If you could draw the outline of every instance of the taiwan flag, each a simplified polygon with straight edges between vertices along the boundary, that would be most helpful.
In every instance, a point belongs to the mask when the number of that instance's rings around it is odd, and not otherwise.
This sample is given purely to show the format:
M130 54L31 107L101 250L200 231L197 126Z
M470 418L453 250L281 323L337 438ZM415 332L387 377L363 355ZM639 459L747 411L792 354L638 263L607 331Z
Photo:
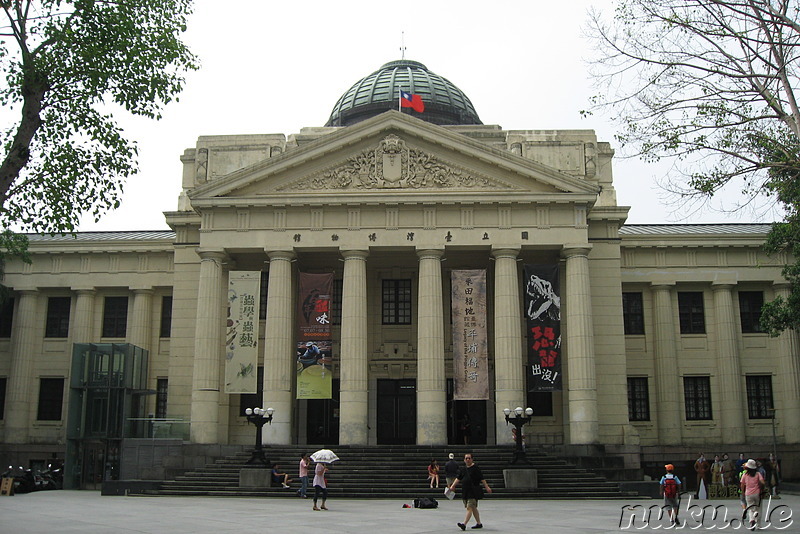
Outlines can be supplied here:
M424 103L419 95L415 94L411 94L401 90L400 93L400 99L401 107L409 107L418 112L421 113L424 111Z

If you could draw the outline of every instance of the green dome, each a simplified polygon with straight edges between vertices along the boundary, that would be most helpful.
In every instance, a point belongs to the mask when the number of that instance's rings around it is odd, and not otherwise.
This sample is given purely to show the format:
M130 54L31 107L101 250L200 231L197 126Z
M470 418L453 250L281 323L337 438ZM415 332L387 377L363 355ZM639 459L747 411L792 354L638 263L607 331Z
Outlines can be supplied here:
M334 107L326 126L348 126L390 110L398 110L399 90L420 95L425 105L425 111L421 114L404 107L403 112L435 124L444 125L465 125L482 124L470 100L459 88L443 77L429 71L426 66L416 61L400 60L387 63L378 70L360 80L341 96Z

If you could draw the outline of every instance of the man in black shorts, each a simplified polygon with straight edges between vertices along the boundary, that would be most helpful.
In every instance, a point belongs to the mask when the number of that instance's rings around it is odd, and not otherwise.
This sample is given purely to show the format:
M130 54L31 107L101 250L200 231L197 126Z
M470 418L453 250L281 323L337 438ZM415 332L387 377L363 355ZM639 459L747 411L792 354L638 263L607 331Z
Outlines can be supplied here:
M471 529L478 529L483 528L478 510L478 500L484 496L483 487L487 493L493 493L485 479L480 469L474 462L472 453L466 453L464 457L465 466L460 469L456 479L449 488L454 492L459 482L463 482L462 497L466 510L466 517L463 523L457 523L461 531L465 530L470 519L474 516L476 523Z

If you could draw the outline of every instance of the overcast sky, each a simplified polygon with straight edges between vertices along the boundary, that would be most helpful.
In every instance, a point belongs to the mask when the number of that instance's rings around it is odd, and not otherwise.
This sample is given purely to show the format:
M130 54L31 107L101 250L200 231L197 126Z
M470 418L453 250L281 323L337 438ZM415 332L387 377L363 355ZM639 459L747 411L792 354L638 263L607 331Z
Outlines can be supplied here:
M262 0L197 0L185 40L201 61L201 70L189 74L180 102L169 104L161 121L121 118L129 136L140 143L140 173L128 181L122 206L96 223L86 220L80 230L136 230L167 229L162 212L176 210L182 170L179 158L185 149L194 147L199 135L296 133L304 126L323 126L337 100L351 85L389 61L400 58L401 35L405 35L405 57L425 64L428 69L450 80L467 94L484 124L495 124L507 129L596 129L599 140L613 143L613 126L605 116L579 117L593 92L585 61L592 56L584 32L590 5L610 13L613 0L568 0L554 3L546 0L389 2L343 0L294 2ZM736 222L753 219L753 213L731 218L717 211L687 212L666 204L655 181L669 171L669 165L649 166L632 159L616 158L614 173L619 204L632 206L627 223L700 222Z

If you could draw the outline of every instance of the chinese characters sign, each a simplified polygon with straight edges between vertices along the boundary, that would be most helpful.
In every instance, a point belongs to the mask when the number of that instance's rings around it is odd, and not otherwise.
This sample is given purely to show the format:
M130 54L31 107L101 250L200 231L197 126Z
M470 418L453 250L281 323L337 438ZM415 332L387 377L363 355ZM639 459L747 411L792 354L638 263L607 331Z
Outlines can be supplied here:
M333 273L323 274L300 273L300 293L298 301L298 321L299 331L296 360L297 370L297 399L332 399L332 389L331 312L331 297L333 282Z
M528 365L532 378L530 391L549 392L562 390L561 355L560 310L561 304L557 264L551 265L524 265L525 299L525 313L527 321Z
M259 291L261 273L257 271L230 271L229 276L228 301L228 311L226 323L226 332L225 393L232 394L257 393L257 378L256 371L258 359Z
M489 400L489 380L486 293L486 270L461 270L451 272L451 293L453 336L453 368L455 389L454 400Z

